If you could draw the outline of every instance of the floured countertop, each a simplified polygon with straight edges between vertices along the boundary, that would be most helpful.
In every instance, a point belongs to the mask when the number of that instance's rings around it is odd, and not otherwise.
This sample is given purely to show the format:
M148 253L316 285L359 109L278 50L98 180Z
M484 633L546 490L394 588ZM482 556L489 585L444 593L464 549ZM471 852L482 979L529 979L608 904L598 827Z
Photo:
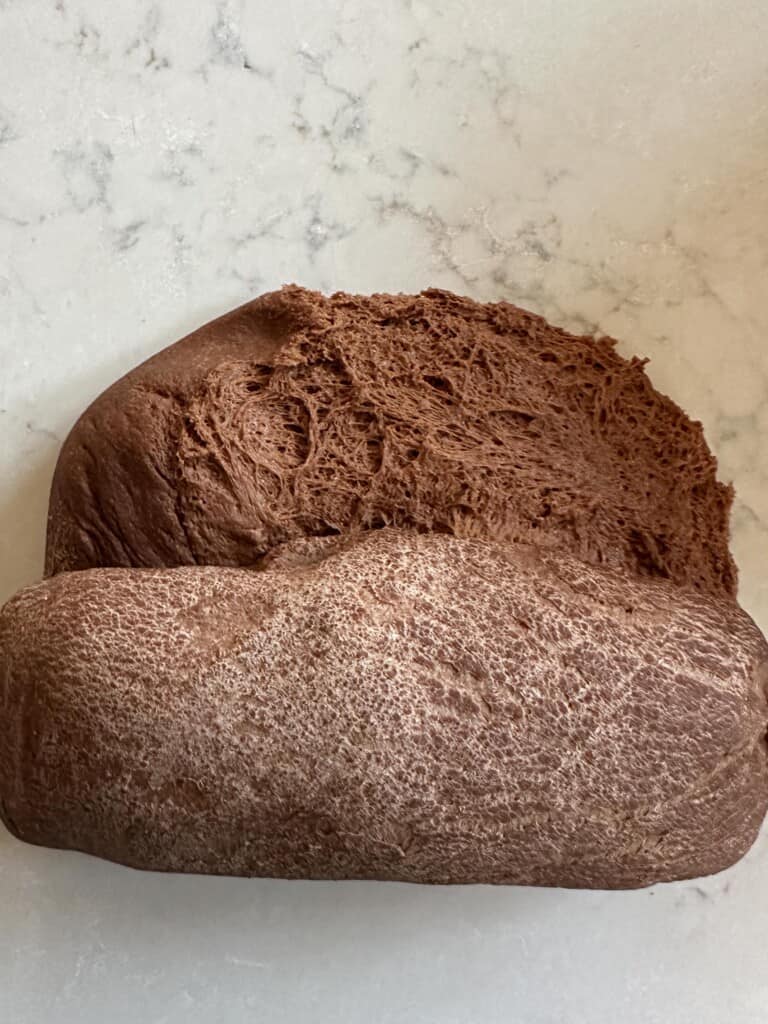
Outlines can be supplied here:
M0 5L0 253L0 425L0 600L41 574L48 488L58 448L77 415L100 390L143 358L237 303L291 281L319 290L415 292L430 286L527 307L570 330L616 336L622 356L647 356L651 381L702 423L725 480L736 484L732 547L740 572L740 601L768 631L768 330L768 179L765 174L768 10L756 0L724 5L600 0L542 3L302 0L270 5L251 0L205 0L193 5L121 0L8 0ZM768 942L768 849L764 837L741 864L718 877L630 893L293 882L145 875L77 855L36 849L0 834L0 1018L19 1024L160 1024L331 1021L404 1024L764 1024L768 999L763 950Z

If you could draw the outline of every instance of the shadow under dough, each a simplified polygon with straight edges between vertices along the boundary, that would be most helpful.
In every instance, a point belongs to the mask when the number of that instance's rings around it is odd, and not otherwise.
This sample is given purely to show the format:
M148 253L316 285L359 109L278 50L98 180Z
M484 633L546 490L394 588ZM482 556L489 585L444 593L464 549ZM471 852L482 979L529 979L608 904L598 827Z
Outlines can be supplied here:
M53 473L60 445L51 443L28 462L12 492L0 498L0 606L19 589L41 579L43 569L48 501Z

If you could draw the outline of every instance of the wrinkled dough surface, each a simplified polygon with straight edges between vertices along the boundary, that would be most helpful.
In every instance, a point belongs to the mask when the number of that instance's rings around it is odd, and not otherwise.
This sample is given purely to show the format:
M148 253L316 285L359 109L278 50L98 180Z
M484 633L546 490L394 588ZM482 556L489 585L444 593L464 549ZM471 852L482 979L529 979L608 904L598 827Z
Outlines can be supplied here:
M0 738L0 808L10 827L32 842L72 847L144 868L282 876L622 887L709 873L737 860L754 839L766 806L765 701L766 645L752 621L734 604L660 581L631 578L624 570L594 569L569 556L528 547L381 529L356 540L308 539L274 552L264 571L201 567L147 571L107 569L62 574L18 594L0 615L4 725Z

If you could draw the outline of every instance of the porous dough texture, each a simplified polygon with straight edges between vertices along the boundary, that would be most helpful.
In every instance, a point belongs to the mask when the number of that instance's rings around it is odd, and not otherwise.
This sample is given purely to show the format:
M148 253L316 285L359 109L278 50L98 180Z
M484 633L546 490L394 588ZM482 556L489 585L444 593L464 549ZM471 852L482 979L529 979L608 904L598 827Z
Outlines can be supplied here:
M0 815L15 835L38 844L81 850L140 868L225 874L624 888L716 872L737 860L753 842L768 805L768 647L756 626L735 602L735 569L727 548L731 491L719 483L700 427L652 387L640 361L620 358L611 340L572 336L507 303L482 305L439 290L415 296L325 296L292 286L249 303L158 354L110 388L82 415L63 448L51 492L45 581L19 592L0 613Z
M735 569L727 547L731 490L716 481L715 462L701 431L672 401L654 391L640 360L619 357L612 341L573 336L508 303L484 304L433 289L418 296L325 296L291 286L243 306L155 356L114 385L86 411L64 445L52 489L48 535L47 573L101 566L251 565L275 546L305 536L399 526L485 539L560 547L579 558L724 594L735 593Z

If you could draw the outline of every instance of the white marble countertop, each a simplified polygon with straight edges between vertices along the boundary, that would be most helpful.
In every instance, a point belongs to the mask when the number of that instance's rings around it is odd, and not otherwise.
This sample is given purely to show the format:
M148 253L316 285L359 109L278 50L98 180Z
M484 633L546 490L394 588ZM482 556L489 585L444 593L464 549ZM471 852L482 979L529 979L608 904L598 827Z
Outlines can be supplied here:
M744 605L767 630L768 456L768 9L762 0L582 0L283 0L154 0L0 0L0 599L40 575L47 491L58 447L78 412L120 372L215 314L288 280L325 290L415 290L434 284L482 298L515 300L568 327L616 335L623 353L649 356L652 380L704 423L725 478L737 486L732 533ZM9 1024L238 1024L246 1021L423 1024L764 1024L768 1018L768 846L764 837L740 865L715 878L628 893L285 882L143 875L77 855L28 848L2 832L0 836L0 1020Z

